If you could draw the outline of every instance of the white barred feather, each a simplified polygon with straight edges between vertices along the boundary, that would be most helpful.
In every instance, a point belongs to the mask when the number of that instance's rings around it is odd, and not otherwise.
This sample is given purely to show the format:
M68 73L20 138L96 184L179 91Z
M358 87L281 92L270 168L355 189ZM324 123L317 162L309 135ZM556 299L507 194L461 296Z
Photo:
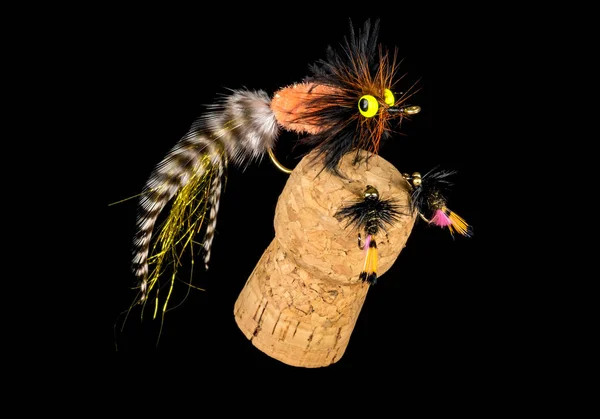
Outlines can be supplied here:
M278 125L270 105L270 98L265 91L244 90L232 90L230 95L224 97L216 104L210 106L208 112L193 123L190 129L155 168L145 185L139 205L139 210L136 225L137 229L133 244L132 270L140 282L141 300L146 298L149 253L154 227L161 212L188 183L193 175L198 176L207 168L202 162L204 156L209 156L211 167L216 174L210 183L209 199L210 211L203 244L205 252L204 266L208 267L211 247L214 237L221 193L228 161L237 166L244 167L254 160L260 160L269 148L273 147L278 135Z
M216 223L220 202L220 198L223 187L223 180L225 172L225 165L220 163L217 167L217 173L213 180L211 187L211 195L209 203L210 207L209 218L205 233L203 246L205 251L204 263L207 270L211 255L211 248L216 228Z

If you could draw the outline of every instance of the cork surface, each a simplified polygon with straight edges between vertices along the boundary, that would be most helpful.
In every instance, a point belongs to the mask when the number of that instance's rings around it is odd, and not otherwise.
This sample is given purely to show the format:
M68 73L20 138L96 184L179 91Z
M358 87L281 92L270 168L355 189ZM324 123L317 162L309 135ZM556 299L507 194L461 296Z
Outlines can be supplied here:
M401 206L408 207L408 186L398 170L383 158L375 156L357 166L352 165L354 155L347 155L341 162L340 168L347 180L323 171L320 162L313 163L310 155L303 159L291 174L278 200L274 218L275 236L249 277L234 306L235 319L241 331L259 349L271 357L290 365L310 368L327 366L339 360L344 353L370 286L358 278L364 264L364 252L357 245L357 232L333 216L343 206L360 198L367 184L378 188L381 199L396 199ZM415 221L413 216L403 215L399 221L377 236L379 258L378 273L379 278L392 266L406 243Z

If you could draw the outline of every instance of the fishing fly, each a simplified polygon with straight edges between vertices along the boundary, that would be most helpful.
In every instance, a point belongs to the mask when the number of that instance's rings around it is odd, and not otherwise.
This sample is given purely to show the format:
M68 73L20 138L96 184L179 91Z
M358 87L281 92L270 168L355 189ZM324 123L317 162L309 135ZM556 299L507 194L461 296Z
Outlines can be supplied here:
M350 226L359 230L358 235L358 246L365 251L365 261L362 270L359 275L359 279L372 285L376 284L377 280L377 271L378 257L376 235L383 231L387 233L386 229L386 225L391 225L399 220L400 215L407 215L402 212L398 203L392 200L384 199L380 198L378 190L371 185L367 185L361 199L349 205L346 205L336 212L334 216L341 221L346 219L346 228ZM364 231L365 236L364 242L360 231Z
M271 96L263 90L235 89L224 95L190 126L189 130L154 168L141 193L133 243L132 270L137 279L138 295L133 303L146 305L152 294L154 301L154 318L160 313L164 316L185 253L193 254L202 253L204 268L208 270L221 197L230 165L244 168L268 155L276 166L289 174L289 169L278 162L273 151L282 129L298 134L297 144L303 144L315 152L315 159L321 159L325 170L338 176L343 176L339 169L340 160L348 153L356 152L354 163L359 164L359 150L367 150L370 156L378 154L383 141L392 136L404 120L408 120L420 111L420 107L409 102L417 90L417 81L402 88L397 47L391 51L378 43L379 21L367 21L356 31L350 23L350 33L337 48L328 47L324 58L309 66L310 74L300 82L281 88ZM369 249L376 249L374 235L383 223L393 219L395 212L389 203L379 200L376 192L371 192L362 205L375 205L377 215L373 220L370 211L360 218L369 227L364 245ZM372 251L364 276L367 281L375 282L376 251ZM158 217L170 203L170 209L161 225L157 225Z
M442 170L435 168L422 176L419 171L411 174L404 173L403 176L407 181L411 187L411 210L417 212L421 219L429 224L448 229L453 238L455 232L463 236L471 237L473 233L473 228L460 216L448 208L446 199L444 195L449 189L453 183L449 181L448 177L456 173L456 171ZM429 218L424 215L424 213L430 214Z

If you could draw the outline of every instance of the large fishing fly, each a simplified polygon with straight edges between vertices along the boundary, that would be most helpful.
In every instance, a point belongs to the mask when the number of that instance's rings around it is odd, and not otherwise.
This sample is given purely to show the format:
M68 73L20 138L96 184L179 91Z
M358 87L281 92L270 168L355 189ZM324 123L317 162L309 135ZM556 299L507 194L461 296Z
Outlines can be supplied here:
M356 152L355 164L359 162L359 150L367 150L369 155L378 154L383 141L390 137L404 120L419 112L421 107L410 104L409 100L417 90L416 82L405 86L398 85L405 76L400 74L397 47L390 51L378 43L379 21L367 21L357 31L350 24L350 33L337 48L327 47L325 58L309 66L310 75L300 82L281 88L271 96L263 90L237 89L222 97L191 125L190 129L174 146L152 172L141 194L133 244L132 268L138 282L135 304L145 304L153 298L154 314L165 313L185 251L193 255L201 252L205 269L209 266L220 201L229 165L242 168L261 159L267 154L280 169L290 172L276 160L273 150L282 129L298 134L298 144L304 144L324 163L324 170L342 177L338 164L345 154ZM160 226L154 226L168 204L170 208ZM374 247L373 232L367 228L366 239ZM372 283L374 272L368 271L365 279ZM364 202L371 202L367 195Z

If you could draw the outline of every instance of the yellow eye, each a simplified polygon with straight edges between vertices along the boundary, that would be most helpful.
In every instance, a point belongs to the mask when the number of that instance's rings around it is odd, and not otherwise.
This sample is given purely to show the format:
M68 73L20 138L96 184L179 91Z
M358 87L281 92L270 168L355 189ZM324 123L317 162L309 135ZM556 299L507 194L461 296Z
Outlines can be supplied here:
M372 117L378 112L379 105L375 97L371 95L365 95L360 98L358 102L358 106L360 113L364 116L368 118Z
M395 98L393 94L389 89L385 89L384 94L384 100L387 105L392 106L395 104Z

